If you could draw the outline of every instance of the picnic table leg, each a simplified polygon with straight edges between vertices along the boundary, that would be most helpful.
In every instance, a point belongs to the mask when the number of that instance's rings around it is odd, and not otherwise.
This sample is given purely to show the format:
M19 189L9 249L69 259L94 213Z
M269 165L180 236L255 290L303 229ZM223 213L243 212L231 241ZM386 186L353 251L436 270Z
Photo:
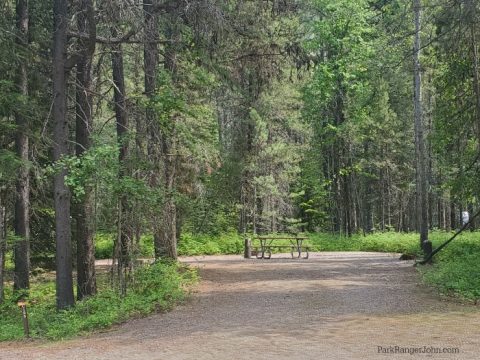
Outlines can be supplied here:
M297 248L298 254L297 258L301 258L301 253L302 241L297 239L296 244L297 242Z
M256 257L257 259L261 259L264 258L265 254L265 244L264 242L260 240L260 250L261 251L257 252Z
M270 248L268 247L266 247L266 249L263 254L264 259L270 259L272 255L272 252ZM265 253L268 253L268 257L265 256Z

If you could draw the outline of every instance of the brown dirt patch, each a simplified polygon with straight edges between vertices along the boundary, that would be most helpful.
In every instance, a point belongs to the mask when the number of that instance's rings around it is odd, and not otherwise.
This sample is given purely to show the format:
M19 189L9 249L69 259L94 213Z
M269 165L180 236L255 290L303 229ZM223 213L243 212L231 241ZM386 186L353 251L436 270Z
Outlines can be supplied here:
M189 301L171 312L131 321L108 332L64 342L40 344L9 343L0 345L0 359L83 359L95 360L108 359L298 359L398 359L421 358L448 359L480 359L480 314L475 306L463 305L439 298L435 292L419 283L419 277L411 262L398 261L398 255L371 253L315 253L307 260L292 260L286 255L276 255L270 260L245 260L238 256L185 257L183 261L199 268L202 281ZM424 347L459 348L460 354L441 353L428 354L380 354L377 346Z

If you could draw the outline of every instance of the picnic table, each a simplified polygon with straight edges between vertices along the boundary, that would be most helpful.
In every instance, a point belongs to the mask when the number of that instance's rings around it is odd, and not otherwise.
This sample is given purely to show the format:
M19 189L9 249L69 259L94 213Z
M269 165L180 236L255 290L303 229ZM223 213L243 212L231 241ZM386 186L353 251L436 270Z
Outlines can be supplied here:
M252 255L255 255L257 259L270 259L272 255L272 250L285 248L290 250L292 258L299 258L308 259L309 255L309 247L304 245L303 241L309 239L304 236L284 236L280 237L270 236L257 236L252 239L248 238L245 241L245 258L251 258ZM289 244L287 245L279 245L278 241L288 240ZM257 241L258 241L258 245L251 243Z

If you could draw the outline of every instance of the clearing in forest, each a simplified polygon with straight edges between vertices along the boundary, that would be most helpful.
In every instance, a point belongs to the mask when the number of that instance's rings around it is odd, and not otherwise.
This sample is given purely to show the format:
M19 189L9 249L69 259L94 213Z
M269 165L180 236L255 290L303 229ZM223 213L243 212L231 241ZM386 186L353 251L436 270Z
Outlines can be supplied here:
M60 343L0 344L0 359L49 359L259 359L404 359L429 357L436 359L478 359L480 314L476 306L464 305L440 298L434 291L419 283L420 278L410 262L399 261L397 255L376 253L332 253L312 253L308 260L291 259L289 254L283 255L275 254L272 260L246 260L238 256L212 256L183 258L182 261L198 267L203 280L189 301L171 312L131 321L108 332L95 334L85 338ZM386 353L386 351L427 351L431 354Z

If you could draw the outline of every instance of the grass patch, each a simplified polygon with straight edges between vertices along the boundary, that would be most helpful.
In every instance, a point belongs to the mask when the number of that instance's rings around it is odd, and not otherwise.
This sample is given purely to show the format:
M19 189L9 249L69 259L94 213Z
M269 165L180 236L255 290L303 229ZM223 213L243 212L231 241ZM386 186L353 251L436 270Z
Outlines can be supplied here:
M409 233L400 233L387 232L383 233L376 233L365 236L356 234L350 238L321 233L309 234L309 241L312 245L312 251L358 251L387 252L402 253L410 255L415 255L419 253L419 239L417 234Z
M214 237L207 235L194 235L187 233L182 234L182 235L178 245L178 251L179 255L187 256L200 255L231 254L242 254L244 250L244 241L243 236L239 235L236 233L230 233L224 234L218 237Z
M57 312L55 308L55 284L52 279L40 278L33 279L28 302L28 307L31 333L32 338L56 340L68 338L111 326L123 322L132 317L141 316L157 311L164 311L169 309L177 303L185 299L188 292L188 287L197 281L196 271L185 267L177 263L164 263L160 262L137 269L135 276L135 281L129 288L126 296L122 298L107 283L106 278L99 278L99 293L95 296L77 303L74 308L64 311ZM4 304L0 305L0 341L23 339L23 329L20 311L15 304L15 295L9 290Z
M476 232L466 232L454 240L439 253L434 258L433 265L419 267L420 270L426 283L434 286L443 294L469 300L477 303L480 298L480 233ZM447 240L449 236L444 235L443 240Z

